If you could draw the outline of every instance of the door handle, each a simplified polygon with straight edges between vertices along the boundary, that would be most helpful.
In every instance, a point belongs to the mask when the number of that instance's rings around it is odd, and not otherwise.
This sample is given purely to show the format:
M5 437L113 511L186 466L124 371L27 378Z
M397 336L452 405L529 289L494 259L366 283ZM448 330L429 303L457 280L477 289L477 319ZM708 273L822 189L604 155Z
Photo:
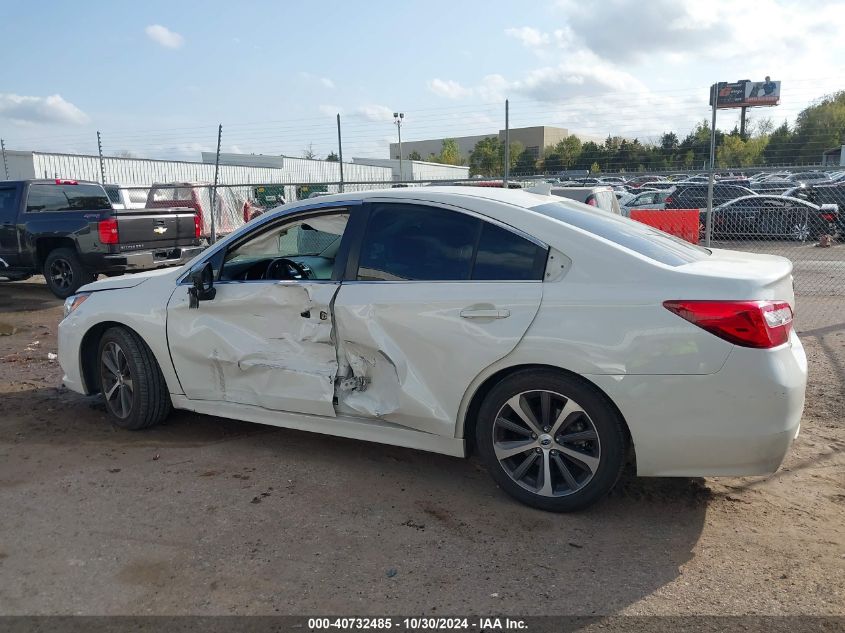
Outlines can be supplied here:
M510 311L506 309L471 309L464 309L459 313L462 318L472 319L473 318L485 318L500 319L510 317Z

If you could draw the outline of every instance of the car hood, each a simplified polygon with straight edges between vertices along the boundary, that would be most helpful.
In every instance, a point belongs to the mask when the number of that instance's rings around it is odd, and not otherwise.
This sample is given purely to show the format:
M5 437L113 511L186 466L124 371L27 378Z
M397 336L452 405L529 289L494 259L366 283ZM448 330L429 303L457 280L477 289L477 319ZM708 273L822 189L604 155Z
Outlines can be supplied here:
M86 285L81 287L78 292L93 292L128 288L132 288L137 286L151 278L174 274L175 271L182 269L166 268L106 278Z

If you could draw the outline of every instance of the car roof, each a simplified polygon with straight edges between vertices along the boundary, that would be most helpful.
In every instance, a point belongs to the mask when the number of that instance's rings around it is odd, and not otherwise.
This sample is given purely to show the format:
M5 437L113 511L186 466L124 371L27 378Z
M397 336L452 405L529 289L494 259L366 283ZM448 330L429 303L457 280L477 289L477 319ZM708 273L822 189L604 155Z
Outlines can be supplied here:
M291 203L287 206L291 209L308 206L318 200L321 205L365 200L370 199L425 200L429 199L443 201L447 198L451 198L457 201L461 199L481 199L495 201L517 206L529 208L549 201L549 197L519 189L511 189L488 187L456 186L430 186L426 187L391 188L331 194L314 199L306 199ZM596 187L586 187L585 190L592 190ZM611 190L608 186L599 189Z

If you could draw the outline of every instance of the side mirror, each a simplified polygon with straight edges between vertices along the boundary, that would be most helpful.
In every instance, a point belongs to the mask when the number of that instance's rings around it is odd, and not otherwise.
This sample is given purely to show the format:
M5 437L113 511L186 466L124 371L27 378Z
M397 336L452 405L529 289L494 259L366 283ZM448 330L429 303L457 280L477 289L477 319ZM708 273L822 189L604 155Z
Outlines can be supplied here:
M213 278L214 274L211 262L206 262L204 266L191 272L190 276L193 286L188 290L189 298L189 308L193 309L198 308L200 301L213 300L216 295L216 290L213 286Z

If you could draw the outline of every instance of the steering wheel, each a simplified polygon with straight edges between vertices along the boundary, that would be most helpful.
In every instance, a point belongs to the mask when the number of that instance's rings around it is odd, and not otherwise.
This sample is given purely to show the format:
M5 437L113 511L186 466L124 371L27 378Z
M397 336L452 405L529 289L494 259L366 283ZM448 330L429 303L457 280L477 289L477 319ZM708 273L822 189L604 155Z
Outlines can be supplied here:
M268 280L287 280L289 279L300 280L309 278L309 271L301 264L289 258L278 258L271 261L264 272L263 279Z

